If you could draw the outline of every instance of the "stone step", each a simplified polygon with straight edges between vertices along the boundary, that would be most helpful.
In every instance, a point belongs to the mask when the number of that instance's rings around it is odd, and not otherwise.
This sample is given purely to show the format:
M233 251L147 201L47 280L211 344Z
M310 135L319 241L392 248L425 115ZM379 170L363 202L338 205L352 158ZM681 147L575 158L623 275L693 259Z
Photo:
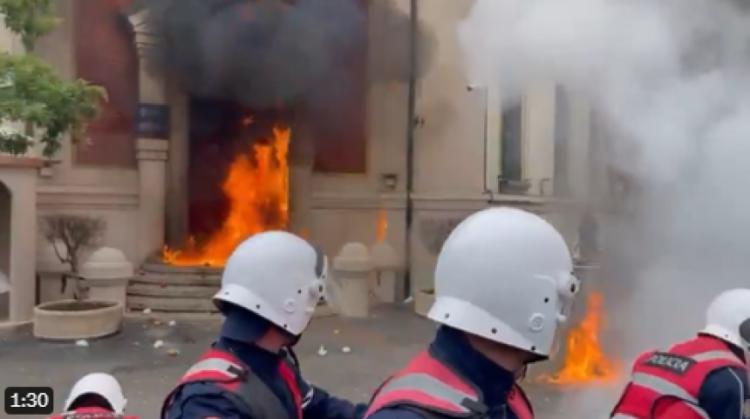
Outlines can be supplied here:
M222 268L198 267L190 267L174 266L161 263L148 262L142 265L142 270L146 272L167 274L188 275L220 275L223 270Z
M219 287L213 286L198 286L176 285L160 285L148 283L131 283L126 290L129 296L163 297L188 298L206 298L210 299L219 291Z
M128 308L132 311L136 310L141 311L145 309L150 309L154 312L176 312L180 313L211 312L219 312L213 303L210 298L181 298L171 297L167 298L157 297L133 296L128 296L127 303Z
M208 286L219 287L221 282L221 276L217 274L206 275L196 274L169 274L163 273L143 272L133 278L130 282L132 284L144 284L173 286Z

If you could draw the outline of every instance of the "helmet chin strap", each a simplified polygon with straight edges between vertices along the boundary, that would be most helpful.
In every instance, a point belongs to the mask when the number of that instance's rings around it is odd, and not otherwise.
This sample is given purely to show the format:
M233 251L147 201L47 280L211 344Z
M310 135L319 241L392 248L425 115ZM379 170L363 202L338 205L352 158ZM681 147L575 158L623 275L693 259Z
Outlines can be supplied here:
M745 365L748 366L748 377L750 380L750 319L745 319L740 325L739 329L739 333L740 339L742 343L742 347L744 358Z
M291 337L290 343L288 345L290 348L296 346L299 341L300 340L302 335L300 334L295 336L294 335L290 335Z
M528 364L524 364L522 367L514 372L516 382L520 382L522 381L526 378L528 370Z

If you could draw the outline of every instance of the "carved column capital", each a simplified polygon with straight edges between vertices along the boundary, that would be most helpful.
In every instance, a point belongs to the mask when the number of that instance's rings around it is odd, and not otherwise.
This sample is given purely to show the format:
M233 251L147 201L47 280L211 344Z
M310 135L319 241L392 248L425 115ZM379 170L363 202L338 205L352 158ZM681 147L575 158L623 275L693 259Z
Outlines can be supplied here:
M147 9L142 9L128 18L133 28L135 35L135 44L140 57L147 55L148 51L155 47L159 41L159 37L149 29L147 22L148 22L149 12Z

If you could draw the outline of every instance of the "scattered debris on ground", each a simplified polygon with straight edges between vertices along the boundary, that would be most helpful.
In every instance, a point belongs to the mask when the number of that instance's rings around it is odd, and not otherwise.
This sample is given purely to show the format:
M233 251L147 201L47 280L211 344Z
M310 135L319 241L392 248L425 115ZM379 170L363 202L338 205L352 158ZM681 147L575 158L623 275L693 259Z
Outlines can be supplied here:
M346 346L342 347L341 351L344 353L349 353L351 352L351 348L349 346Z
M76 341L76 346L81 347L89 347L89 343L87 340L83 339L81 340Z
M326 348L322 345L321 344L317 352L317 354L320 356L325 356L328 352Z
M158 340L154 342L153 347L156 349L158 349L164 346L164 344L165 344L163 340Z

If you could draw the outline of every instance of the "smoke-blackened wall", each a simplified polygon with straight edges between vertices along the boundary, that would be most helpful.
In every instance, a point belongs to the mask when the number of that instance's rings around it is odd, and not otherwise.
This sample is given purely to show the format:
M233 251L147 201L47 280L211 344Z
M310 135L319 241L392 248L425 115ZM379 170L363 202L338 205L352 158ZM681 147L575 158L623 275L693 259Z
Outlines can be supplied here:
M365 70L371 80L408 81L410 65L408 50L410 31L409 16L395 8L390 1L378 1L371 5L364 0L146 0L145 5L149 10L148 28L161 39L151 52L151 62L178 78L189 92L200 97L235 100L251 107L270 107L292 103L305 103L315 106L324 103L331 104L352 85L351 70L353 57L368 47L368 8L377 8L377 12L386 14L388 48L379 49L370 56L372 64ZM428 33L421 27L418 32L421 45L420 68L425 69L433 43Z
M151 0L146 3L150 11L149 27L162 40L154 51L155 62L177 77L191 94L218 99L234 99L246 105L257 107L276 106L303 98L320 80L345 76L342 62L351 49L360 48L366 43L366 23L364 10L359 2L344 0L302 0L294 3L277 0Z

